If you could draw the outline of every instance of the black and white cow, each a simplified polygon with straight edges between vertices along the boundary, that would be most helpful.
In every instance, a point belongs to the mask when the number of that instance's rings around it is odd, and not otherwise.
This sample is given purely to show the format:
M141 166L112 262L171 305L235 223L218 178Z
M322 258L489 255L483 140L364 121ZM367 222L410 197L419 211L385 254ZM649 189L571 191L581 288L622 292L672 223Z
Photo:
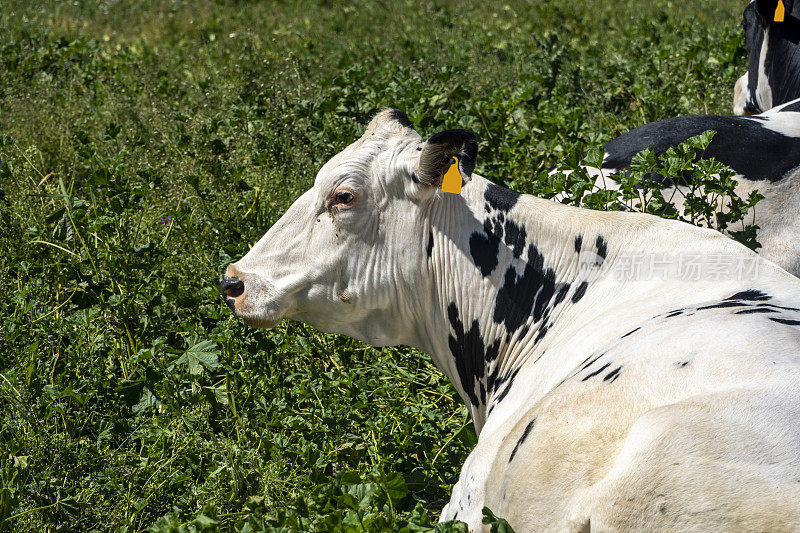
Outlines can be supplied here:
M427 352L453 383L469 409L480 437L440 518L465 520L473 531L482 530L481 509L486 505L520 531L746 531L800 530L800 280L717 232L643 214L583 210L504 189L473 173L478 148L472 133L449 129L423 141L402 112L385 109L372 120L361 138L328 161L317 174L314 186L301 196L241 260L229 265L220 289L234 312L252 326L269 327L288 317L377 345L413 345ZM443 193L438 187L455 157L464 182L461 194Z
M738 79L734 88L734 113L738 115L764 112L775 106L800 98L800 3L793 0L752 0L745 10L742 23L745 33L745 42L748 58L748 72Z
M714 158L732 168L737 174L734 178L738 183L735 192L744 199L750 191L757 190L765 197L754 208L753 218L748 215L748 223L753 219L759 227L757 239L761 245L760 254L796 275L800 275L800 99L781 105L759 115L743 117L706 115L689 115L661 120L638 127L609 142L606 146L602 169L587 168L591 175L596 176L595 188L618 188L619 184L609 177L615 172L629 170L632 156L647 148L652 148L657 155L693 136L713 129L716 133L707 149L697 157ZM670 189L665 189L665 196L672 198L678 208L682 209L683 195L673 195ZM678 188L685 189L686 183L677 183Z

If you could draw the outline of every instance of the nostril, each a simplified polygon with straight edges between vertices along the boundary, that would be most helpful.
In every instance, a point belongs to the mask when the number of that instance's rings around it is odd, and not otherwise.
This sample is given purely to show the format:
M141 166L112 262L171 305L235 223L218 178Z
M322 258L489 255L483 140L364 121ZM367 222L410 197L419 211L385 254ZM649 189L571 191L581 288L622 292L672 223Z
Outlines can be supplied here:
M223 278L220 284L220 290L225 298L238 298L244 291L244 283L236 277L227 278Z

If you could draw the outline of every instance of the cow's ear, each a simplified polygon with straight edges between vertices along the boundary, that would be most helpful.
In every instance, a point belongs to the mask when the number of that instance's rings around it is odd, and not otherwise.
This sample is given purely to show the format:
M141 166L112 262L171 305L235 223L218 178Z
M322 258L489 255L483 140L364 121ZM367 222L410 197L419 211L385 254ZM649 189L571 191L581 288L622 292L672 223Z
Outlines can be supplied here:
M767 25L774 21L776 9L780 0L755 0L756 7L756 11L758 14Z
M474 169L478 148L476 136L470 131L462 129L450 129L438 133L429 138L421 152L419 162L415 173L417 178L421 183L434 187L439 187L445 173L451 166L453 156L458 159L459 169L464 183L468 182Z

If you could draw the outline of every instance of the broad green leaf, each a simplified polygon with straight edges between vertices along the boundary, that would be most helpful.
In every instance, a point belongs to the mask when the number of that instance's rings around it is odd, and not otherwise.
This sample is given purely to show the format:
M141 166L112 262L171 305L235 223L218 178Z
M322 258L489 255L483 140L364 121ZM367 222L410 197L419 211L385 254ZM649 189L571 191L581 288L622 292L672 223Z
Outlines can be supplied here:
M201 374L204 368L210 371L216 370L219 366L218 356L220 352L215 342L209 340L205 340L197 343L187 349L182 356L175 361L175 364L185 367L191 374Z

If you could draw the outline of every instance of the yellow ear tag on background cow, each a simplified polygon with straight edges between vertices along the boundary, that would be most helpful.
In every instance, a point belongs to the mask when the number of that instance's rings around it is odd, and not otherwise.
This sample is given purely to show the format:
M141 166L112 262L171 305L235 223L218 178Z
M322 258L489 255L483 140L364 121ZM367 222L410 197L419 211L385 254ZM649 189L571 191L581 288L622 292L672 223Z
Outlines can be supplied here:
M463 180L459 170L458 158L452 157L453 162L445 174L443 178L441 187L442 191L455 194L460 194Z
M783 0L778 0L774 16L774 22L783 22L785 15L785 9L784 5Z

